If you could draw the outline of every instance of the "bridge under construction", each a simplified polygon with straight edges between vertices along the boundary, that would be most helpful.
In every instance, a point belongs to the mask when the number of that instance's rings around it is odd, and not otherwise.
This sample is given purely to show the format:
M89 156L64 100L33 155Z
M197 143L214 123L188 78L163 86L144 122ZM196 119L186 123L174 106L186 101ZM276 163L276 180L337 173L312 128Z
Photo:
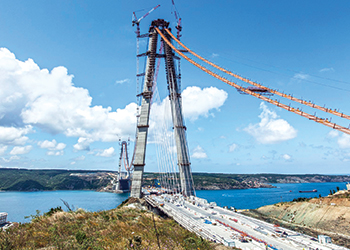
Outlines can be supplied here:
M198 55L179 40L180 36L179 31L181 32L180 19L176 27L178 30L176 38L171 32L169 23L162 19L152 21L148 33L141 35L138 27L136 34L138 38L148 38L148 48L145 53L137 54L137 58L146 57L145 72L137 72L137 77L144 77L142 93L137 94L141 99L138 117L135 145L132 163L134 170L132 182L131 193L131 197L141 197L142 183L144 170L150 111L157 85L156 85L160 62L163 57L165 61L166 78L170 101L173 135L176 145L178 174L174 173L165 174L164 178L169 179L165 182L174 182L178 177L180 183L179 188L174 186L169 189L179 191L183 196L192 196L196 193L193 187L193 182L190 159L186 135L186 128L183 117L180 82L181 77L179 64L176 68L176 61L179 62L181 57L206 73L235 88L241 93L255 97L315 122L350 135L350 128L331 122L331 119L322 118L308 113L299 108L294 108L291 104L287 105L278 100L271 98L275 95L300 104L349 120L350 116L334 109L323 107L312 102L297 98L291 94L287 94L267 87L223 68ZM244 83L253 86L244 86L229 80L213 71L210 67L235 78ZM194 58L207 65L206 67L195 61ZM177 44L178 48L173 44Z
M277 230L270 224L247 217L232 211L228 211L195 196L188 145L186 135L186 128L183 116L181 93L180 57L191 63L202 71L237 89L239 93L249 95L267 102L315 122L350 135L350 129L332 122L326 119L305 112L301 109L283 103L271 98L275 95L290 101L349 120L350 116L333 109L320 106L310 101L303 100L267 87L223 68L200 56L180 42L181 18L176 25L177 37L173 35L167 21L160 19L152 21L147 34L140 34L139 23L148 13L140 19L135 18L132 24L137 24L137 62L140 58L145 57L145 72L139 72L139 65L137 69L137 79L143 78L143 85L138 96L140 101L137 119L135 146L131 165L133 169L131 189L131 197L139 198L145 195L142 191L149 123L151 107L157 93L157 78L161 59L165 59L165 67L172 126L172 131L167 131L160 135L161 140L156 143L166 145L166 149L157 154L161 157L169 158L165 160L158 160L163 168L159 173L162 185L158 190L158 195L149 195L145 197L149 205L160 210L177 221L183 226L209 240L220 242L228 246L236 246L246 249L347 249L332 244L327 246L317 243L312 237L281 228ZM165 140L170 137L175 141L176 155L176 167L166 167L169 161L175 161L174 157L167 156L172 150L171 144ZM146 52L139 53L139 38L148 38L148 47ZM214 72L215 69L242 82L243 84L236 83ZM249 248L244 248L248 245L241 244L249 242ZM207 65L203 67L200 63ZM160 6L156 6L152 11Z

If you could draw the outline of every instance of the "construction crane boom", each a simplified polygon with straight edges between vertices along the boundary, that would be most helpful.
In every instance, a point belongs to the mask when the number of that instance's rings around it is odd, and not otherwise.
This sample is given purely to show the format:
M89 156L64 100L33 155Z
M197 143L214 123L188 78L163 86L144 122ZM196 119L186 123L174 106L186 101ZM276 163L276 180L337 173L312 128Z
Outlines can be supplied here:
M159 7L160 7L160 4L159 4L153 8L144 15L141 18L137 19L136 14L137 13L133 12L134 20L132 20L132 25L133 27L136 23L137 28L136 33L138 38L139 36L140 38L140 30L139 25L140 21L146 17L152 12Z
M159 7L160 7L160 4L158 5L153 8L140 18L138 20L134 11L133 14L135 18L132 22L134 27L135 24L139 24L141 20L148 16L149 14Z
M180 39L181 35L180 32L182 31L181 20L181 19L177 11L174 0L172 0L172 4L174 9L174 13L176 21L176 25L175 27L177 30L177 39Z

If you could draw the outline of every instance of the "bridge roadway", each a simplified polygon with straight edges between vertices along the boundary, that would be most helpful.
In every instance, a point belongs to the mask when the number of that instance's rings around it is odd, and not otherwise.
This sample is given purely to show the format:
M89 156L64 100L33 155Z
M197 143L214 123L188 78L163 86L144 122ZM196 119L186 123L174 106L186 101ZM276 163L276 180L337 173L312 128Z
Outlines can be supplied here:
M321 244L313 238L307 235L302 234L280 227L277 228L272 224L252 218L230 210L224 209L197 197L185 198L178 195L173 196L164 194L159 196L156 195L146 196L146 201L154 207L156 207L172 218L187 229L206 239L221 243L227 246L234 246L243 249L275 249L294 250L294 249L343 250L348 249L332 244ZM266 247L267 242L268 248Z

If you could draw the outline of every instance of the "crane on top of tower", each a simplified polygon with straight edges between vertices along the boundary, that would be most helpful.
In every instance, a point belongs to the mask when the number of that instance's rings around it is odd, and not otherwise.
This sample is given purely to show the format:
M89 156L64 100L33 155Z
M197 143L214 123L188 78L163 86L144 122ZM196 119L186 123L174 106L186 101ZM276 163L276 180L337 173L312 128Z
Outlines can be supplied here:
M138 19L134 10L133 15L132 25L133 27L136 23L137 28L136 33L138 38L140 35L140 29L139 25L140 21L146 17L152 12L159 7L160 7L160 4L159 4L153 8L144 15Z
M180 33L182 30L181 21L181 17L180 17L176 8L174 0L172 0L172 4L174 8L174 13L176 21L176 25L175 27L177 30L177 39L180 39L181 35Z

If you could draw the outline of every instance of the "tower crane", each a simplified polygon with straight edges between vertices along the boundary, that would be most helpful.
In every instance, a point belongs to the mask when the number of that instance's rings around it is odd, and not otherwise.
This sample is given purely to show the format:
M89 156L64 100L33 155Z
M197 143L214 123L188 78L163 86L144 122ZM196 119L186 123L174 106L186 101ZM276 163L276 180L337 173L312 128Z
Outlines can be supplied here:
M146 17L152 12L159 7L160 7L160 4L159 4L153 8L140 18L138 20L137 17L134 11L133 14L134 19L132 21L132 25L133 27L136 23L137 30L136 31L137 37L140 37L140 29L139 25L140 21Z
M182 31L181 20L181 19L176 9L175 3L174 0L172 0L172 4L174 8L174 13L176 21L176 25L175 27L177 30L177 39L180 39L181 35L180 32Z
M144 75L139 73L139 53L140 47L139 38L146 37L148 36L148 33L143 35L140 35L140 27L139 25L141 20L148 16L148 15L159 7L160 7L160 4L159 4L153 8L141 17L138 19L134 10L133 15L132 26L135 26L136 24L136 32L137 42L136 41L137 48L137 81L136 79L137 85L137 95L139 94L139 77L141 77ZM137 106L137 113L139 112L139 108ZM137 96L137 102L137 104L139 100Z

